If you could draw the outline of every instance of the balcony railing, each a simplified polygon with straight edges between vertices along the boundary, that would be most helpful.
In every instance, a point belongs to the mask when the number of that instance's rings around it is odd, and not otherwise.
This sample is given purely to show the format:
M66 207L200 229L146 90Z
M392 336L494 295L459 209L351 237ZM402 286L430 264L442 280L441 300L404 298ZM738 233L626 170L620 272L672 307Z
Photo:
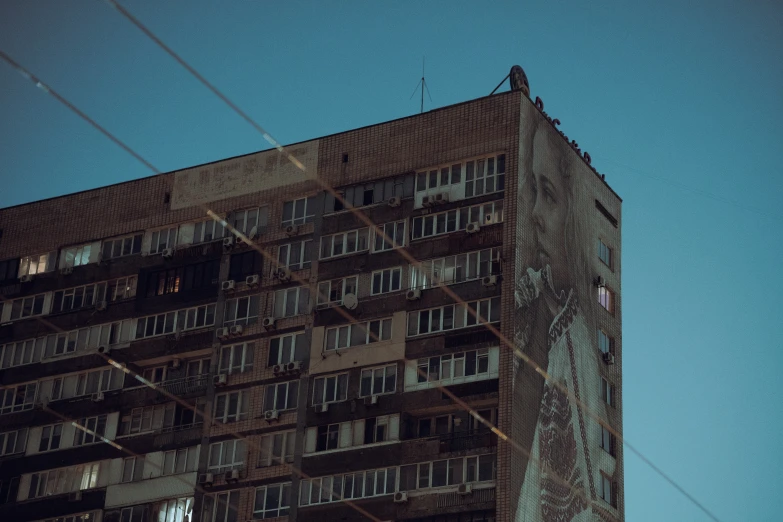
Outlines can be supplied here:
M210 374L202 374L200 375L194 376L168 381L158 384L159 387L172 394L177 396L190 395L190 394L204 392L209 384Z
M473 430L465 432L460 432L445 434L439 436L440 448L441 453L446 452L463 451L488 447L495 447L497 444L497 436L493 433L487 430Z

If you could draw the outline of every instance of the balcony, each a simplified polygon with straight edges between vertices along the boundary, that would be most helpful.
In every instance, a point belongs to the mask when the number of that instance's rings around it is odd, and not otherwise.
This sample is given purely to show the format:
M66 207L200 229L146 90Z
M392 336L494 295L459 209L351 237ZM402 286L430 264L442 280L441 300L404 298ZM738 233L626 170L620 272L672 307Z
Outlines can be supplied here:
M494 447L497 445L497 435L487 430L472 430L467 432L459 432L446 434L439 436L440 449L440 453L463 451L473 450L481 448Z
M122 389L123 404L128 405L145 405L154 404L170 400L171 395L183 399L198 397L205 394L211 378L211 374L202 374L200 375L165 381L151 385L141 385Z

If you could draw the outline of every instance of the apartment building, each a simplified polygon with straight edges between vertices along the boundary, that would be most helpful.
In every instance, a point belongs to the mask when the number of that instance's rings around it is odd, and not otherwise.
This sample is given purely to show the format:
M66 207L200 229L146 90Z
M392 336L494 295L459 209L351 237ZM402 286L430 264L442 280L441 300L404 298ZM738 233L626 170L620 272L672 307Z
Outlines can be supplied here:
M614 435L622 431L620 267L620 199L528 92L512 91L287 147L304 171L274 150L0 210L0 519L17 521L102 522L243 522L251 520L364 520L432 522L543 520L623 520L623 452Z

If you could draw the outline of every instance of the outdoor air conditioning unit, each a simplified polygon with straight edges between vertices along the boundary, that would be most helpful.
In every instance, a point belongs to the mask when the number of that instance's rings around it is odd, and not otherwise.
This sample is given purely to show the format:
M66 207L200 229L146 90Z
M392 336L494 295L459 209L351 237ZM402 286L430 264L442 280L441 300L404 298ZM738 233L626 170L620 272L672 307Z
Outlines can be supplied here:
M73 273L73 267L65 267L60 270L60 273L63 275L69 275Z
M399 207L401 204L401 198L396 196L391 198L390 198L387 203L389 207Z
M103 392L98 392L92 395L92 401L95 402L100 402L104 400L105 396Z
M228 236L223 239L223 244L224 248L229 249L233 247L235 243L235 238L232 236Z
M495 275L487 275L489 276L484 276L481 280L482 286L487 287L492 287L496 286L497 282L497 276Z
M269 410L264 412L264 419L268 421L278 420L279 418L279 411L277 410Z
M162 251L162 254L163 258L168 259L172 258L174 255L174 249L172 248L167 248Z
M229 328L229 335L232 336L237 336L242 334L243 332L243 326L241 325L234 325Z
M107 301L103 300L105 301L99 301L96 305L96 310L99 311L105 311L107 308Z
M235 288L235 281L233 280L222 281L221 287L222 291L226 292L233 291Z
M283 282L286 282L290 280L291 276L291 271L287 268L281 267L276 271L276 275L279 280Z
M110 353L111 349L109 345L100 345L97 350L99 354L102 354L106 355Z
M403 491L399 491L401 492L396 492L394 495L393 501L396 503L404 503L408 502L408 496L407 492Z
M260 279L259 275L251 275L246 277L245 281L246 285L247 285L254 288L258 286L260 281Z
M216 374L213 378L213 384L216 386L225 386L227 382L227 375L225 374Z
M213 485L214 479L214 475L211 473L205 473L198 476L198 482L200 485L208 487Z
M327 403L323 403L315 406L315 411L318 413L325 413L327 412L329 408L329 404Z
M435 194L432 198L433 204L441 204L448 203L449 199L448 193L437 193L439 194Z
M225 473L225 480L227 483L238 482L238 481L240 477L239 470L235 469L231 470L230 470Z
M596 287L601 288L605 287L606 286L605 281L603 277L599 275L595 278L593 282Z
M282 374L285 370L286 365L284 364L277 364L273 366L272 370L275 375L277 375Z
M21 276L19 279L21 283L29 282L32 281L33 277L32 275L28 274Z
M424 196L422 199L422 206L425 207L429 207L433 205L434 203L434 198L431 196Z
M223 328L218 328L216 331L216 337L220 339L227 339L229 336L229 328L225 327L221 327Z
M469 234L474 234L480 231L480 225L475 222L471 222L467 224L466 228L466 232Z
M299 361L292 361L287 364L285 369L286 373L294 374L294 373L298 374L301 373L301 369L302 363Z
M611 365L615 364L615 356L613 353L609 352L605 352L603 355L603 359L604 361L607 365Z
M472 493L472 485L470 484L459 484L457 490L458 494L463 495L467 495Z
M373 395L371 396L365 397L365 405L369 406L370 405L376 405L378 402L378 397L377 395Z
M290 236L298 235L299 231L299 226L293 225L289 225L285 227L285 233Z
M421 298L421 290L417 288L418 289L412 289L406 292L406 299L412 301L417 300Z
M69 493L68 497L68 501L71 502L77 502L82 500L82 491L75 491L77 492L73 492Z
M262 326L266 329L274 329L275 327L276 321L274 317L265 317L262 322Z

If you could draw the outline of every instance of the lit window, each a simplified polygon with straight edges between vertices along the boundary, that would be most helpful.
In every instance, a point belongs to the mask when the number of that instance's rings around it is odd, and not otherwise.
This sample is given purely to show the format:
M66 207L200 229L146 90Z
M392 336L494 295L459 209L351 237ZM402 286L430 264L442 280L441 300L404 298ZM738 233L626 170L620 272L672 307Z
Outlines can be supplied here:
M76 246L62 249L61 255L60 268L81 266L90 263L90 259L92 250L92 244L88 244L84 245Z
M52 271L55 267L55 262L57 255L57 251L53 251L47 253L30 256L26 256L21 258L19 266L19 271L18 276L21 277L28 275L34 275Z
M612 314L614 314L615 301L615 297L613 292L609 288L605 286L600 286L598 289L598 301L601 306L605 309Z

